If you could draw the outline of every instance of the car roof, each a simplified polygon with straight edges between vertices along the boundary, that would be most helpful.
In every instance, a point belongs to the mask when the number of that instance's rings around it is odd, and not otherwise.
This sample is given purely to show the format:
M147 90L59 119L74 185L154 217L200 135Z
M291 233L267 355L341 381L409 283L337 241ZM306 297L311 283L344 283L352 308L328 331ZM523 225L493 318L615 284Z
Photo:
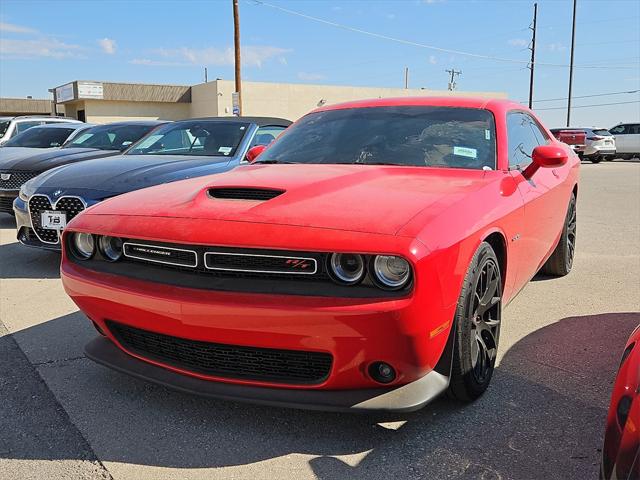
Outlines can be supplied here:
M486 109L500 107L503 109L527 109L523 105L508 99L487 98L479 97L469 97L447 96L442 97L434 96L414 96L410 97L382 98L360 100L324 106L314 110L315 112L341 109L392 106L438 106L468 108Z
M48 124L42 125L38 125L30 128L43 129L59 129L64 128L69 129L69 128L73 129L86 128L94 125L83 123L59 122L57 123Z
M111 122L103 124L97 124L91 125L96 127L111 126L129 126L129 125L133 126L137 125L144 126L156 126L172 122L169 120L133 120L131 121L125 121Z
M205 117L188 119L184 119L180 121L199 121L199 120L227 122L232 123L253 123L261 127L264 126L276 125L285 127L290 125L294 122L282 118L274 117L239 116L231 116L229 117Z

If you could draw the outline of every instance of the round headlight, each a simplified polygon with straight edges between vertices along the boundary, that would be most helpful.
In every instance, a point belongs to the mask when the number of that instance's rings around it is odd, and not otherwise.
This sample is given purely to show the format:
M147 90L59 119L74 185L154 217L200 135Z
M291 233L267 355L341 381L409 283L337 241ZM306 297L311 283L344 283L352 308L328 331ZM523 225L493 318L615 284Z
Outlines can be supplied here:
M114 262L118 260L122 257L123 243L122 239L116 237L106 236L101 236L98 241L99 248L102 255L105 259L109 261Z
M94 253L95 249L95 245L94 238L92 234L84 233L74 233L72 239L72 245L75 255L79 258L85 260L90 258Z
M394 289L402 288L409 280L411 271L409 263L404 259L398 256L380 255L375 257L373 270L376 280L384 287Z
M336 279L342 283L353 284L361 280L364 275L364 262L361 255L351 254L333 253L330 258L330 266L331 272Z

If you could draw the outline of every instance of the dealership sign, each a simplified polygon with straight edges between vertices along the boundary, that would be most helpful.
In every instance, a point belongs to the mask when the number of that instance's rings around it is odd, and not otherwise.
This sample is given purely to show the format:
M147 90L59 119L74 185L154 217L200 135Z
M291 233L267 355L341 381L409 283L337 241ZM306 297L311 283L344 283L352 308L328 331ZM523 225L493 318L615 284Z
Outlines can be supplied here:
M60 103L75 99L74 98L74 92L73 83L70 83L56 88L55 91L56 103Z
M91 82L77 81L78 91L78 98L88 98L103 99L103 84L99 82Z

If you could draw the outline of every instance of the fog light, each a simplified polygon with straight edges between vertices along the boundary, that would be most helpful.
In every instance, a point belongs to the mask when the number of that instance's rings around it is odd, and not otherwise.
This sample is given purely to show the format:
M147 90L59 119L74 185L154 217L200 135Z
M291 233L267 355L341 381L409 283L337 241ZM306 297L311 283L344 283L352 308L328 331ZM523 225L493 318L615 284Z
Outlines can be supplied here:
M333 253L330 258L330 270L334 277L341 283L352 284L356 283L362 279L364 275L364 262L361 255L351 254Z
M122 257L123 243L122 239L116 237L106 236L101 236L98 242L99 248L102 255L107 261L114 262L118 260Z
M380 383L386 384L392 382L396 377L396 373L393 367L387 363L383 362L374 362L368 367L368 372L372 379Z
M95 249L95 243L94 238L92 234L84 233L73 233L72 235L71 244L73 249L73 253L80 259L85 260L90 258L93 256Z

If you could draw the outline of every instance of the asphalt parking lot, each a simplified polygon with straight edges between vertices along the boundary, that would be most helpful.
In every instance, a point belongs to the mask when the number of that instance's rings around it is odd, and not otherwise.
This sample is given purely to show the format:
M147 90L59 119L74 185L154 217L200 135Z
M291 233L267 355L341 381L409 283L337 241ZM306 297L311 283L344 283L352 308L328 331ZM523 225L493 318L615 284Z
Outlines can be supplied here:
M632 162L583 163L578 202L578 243L573 273L562 279L535 278L505 311L501 336L499 364L489 391L475 404L461 405L442 399L416 413L390 416L354 415L290 410L195 398L151 385L98 366L83 356L83 345L95 335L93 328L64 293L58 276L58 254L24 248L15 241L13 220L6 215L0 218L0 479L98 478L131 479L327 479L388 478L577 479L597 478L601 443L610 391L623 345L634 326L640 323L640 163Z

